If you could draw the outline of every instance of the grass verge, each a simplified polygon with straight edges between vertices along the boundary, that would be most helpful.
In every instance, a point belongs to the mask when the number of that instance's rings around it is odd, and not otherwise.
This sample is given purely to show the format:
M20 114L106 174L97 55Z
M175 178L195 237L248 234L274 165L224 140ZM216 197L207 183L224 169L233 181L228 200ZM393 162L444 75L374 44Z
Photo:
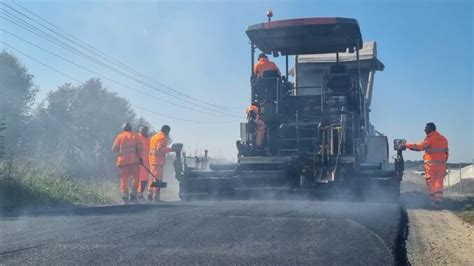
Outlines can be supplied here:
M456 212L456 213L463 221L472 225L474 225L474 210L470 210L472 211L468 211Z
M24 162L4 163L0 163L0 212L9 212L24 209L31 209L53 207L64 207L78 205L91 205L112 203L118 201L119 197L117 190L117 184L107 181L95 184L82 182L75 180L68 179L59 173L49 173L36 168L32 163Z
M474 195L470 194L472 195L465 195L453 197L451 199L452 202L454 202L453 207L451 208L456 215L461 218L464 222L474 225Z
M441 207L442 210L447 210L451 211L467 223L474 225L474 195L470 194L465 195L452 195L446 196L443 203ZM432 209L430 206L430 202L428 196L424 193L414 191L416 192L408 192L402 193L400 200L401 205L406 209Z

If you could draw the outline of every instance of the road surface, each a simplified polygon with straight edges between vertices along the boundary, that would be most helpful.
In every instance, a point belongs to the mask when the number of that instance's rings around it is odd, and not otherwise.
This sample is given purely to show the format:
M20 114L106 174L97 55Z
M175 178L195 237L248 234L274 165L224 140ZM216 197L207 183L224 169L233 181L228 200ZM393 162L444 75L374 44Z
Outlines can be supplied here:
M220 202L165 202L155 205L136 205L99 207L2 217L0 219L0 264L175 264L210 264L217 265L240 264L283 264L287 265L302 264L335 265L386 265L404 263L403 233L406 223L403 213L398 205L309 201L224 201Z

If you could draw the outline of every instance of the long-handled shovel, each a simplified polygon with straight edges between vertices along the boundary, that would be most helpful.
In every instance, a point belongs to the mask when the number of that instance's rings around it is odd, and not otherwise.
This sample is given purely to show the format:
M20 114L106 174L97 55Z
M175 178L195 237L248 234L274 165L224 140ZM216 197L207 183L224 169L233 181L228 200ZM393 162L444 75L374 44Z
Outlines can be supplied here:
M153 181L150 186L156 188L166 188L167 186L167 182L160 181L151 171L151 170L146 167L142 162L141 165L154 179L154 183Z

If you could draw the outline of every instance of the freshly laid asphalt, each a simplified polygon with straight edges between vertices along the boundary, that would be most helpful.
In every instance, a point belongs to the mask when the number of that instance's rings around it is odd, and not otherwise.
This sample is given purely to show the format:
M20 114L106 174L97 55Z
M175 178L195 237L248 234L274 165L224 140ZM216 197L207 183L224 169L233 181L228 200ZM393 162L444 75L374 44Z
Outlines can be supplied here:
M146 264L181 264L230 265L239 264L292 265L296 264L329 265L390 265L404 263L402 242L405 219L399 205L391 204L315 201L206 201L200 202L165 202L154 205L109 206L33 213L0 217L0 264Z

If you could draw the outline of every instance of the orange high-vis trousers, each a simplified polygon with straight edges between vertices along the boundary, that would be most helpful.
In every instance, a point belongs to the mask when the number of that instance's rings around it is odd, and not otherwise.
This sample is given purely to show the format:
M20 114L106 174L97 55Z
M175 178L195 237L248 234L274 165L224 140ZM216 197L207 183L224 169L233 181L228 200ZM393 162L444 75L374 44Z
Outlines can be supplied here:
M138 190L141 194L142 193L144 192L149 181L149 174L147 170L142 166L140 166L139 169L139 185ZM149 168L147 169L150 169L148 164L145 166Z
M139 165L137 164L131 164L129 165L119 166L120 178L120 190L121 192L124 196L129 194L129 188L128 184L129 178L131 181L131 192L130 194L135 196L138 188L139 174Z
M256 130L256 143L257 147L260 147L263 143L263 142L265 135L266 127L264 126L258 126Z
M433 201L442 201L443 199L444 178L446 174L446 163L425 163L425 177L428 190L430 199Z
M164 171L164 165L160 165L154 164L149 166L151 167L150 169L154 176L160 181L164 180L163 179ZM154 178L151 178L151 181L149 185L149 193L151 193L155 195L159 192L160 188L157 188L151 187L151 183L155 181Z

